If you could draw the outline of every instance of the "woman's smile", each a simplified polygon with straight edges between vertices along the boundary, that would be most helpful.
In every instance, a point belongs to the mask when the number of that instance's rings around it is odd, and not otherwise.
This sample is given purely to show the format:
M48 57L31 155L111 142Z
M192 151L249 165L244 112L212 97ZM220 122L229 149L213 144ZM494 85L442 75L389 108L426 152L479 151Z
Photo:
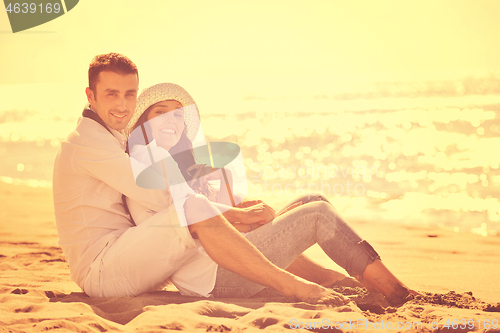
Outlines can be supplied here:
M157 141L157 145L167 150L168 150L177 144L180 139L185 126L184 121L184 111L180 102L173 100L167 100L155 104L148 113L147 118L148 122L151 126L153 138Z
M175 129L169 128L160 128L159 131L163 133L175 134L177 133Z

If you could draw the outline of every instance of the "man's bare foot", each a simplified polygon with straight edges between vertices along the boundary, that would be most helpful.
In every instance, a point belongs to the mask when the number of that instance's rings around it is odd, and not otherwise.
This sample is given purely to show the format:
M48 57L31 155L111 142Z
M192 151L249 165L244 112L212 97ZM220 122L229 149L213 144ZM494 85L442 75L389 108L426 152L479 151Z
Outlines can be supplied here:
M329 285L322 285L327 288L342 287L347 287L354 288L358 287L362 288L366 288L366 286L364 285L356 279L352 277L347 276Z
M342 295L332 290L311 282L304 280L300 278L297 278L295 287L293 295L297 300L309 303L322 303L328 305L335 306L339 306L347 304L350 301Z
M322 281L318 283L322 286L326 287L330 286L343 279L348 278L347 276L339 272L330 269L326 269L326 270L323 276L325 277Z

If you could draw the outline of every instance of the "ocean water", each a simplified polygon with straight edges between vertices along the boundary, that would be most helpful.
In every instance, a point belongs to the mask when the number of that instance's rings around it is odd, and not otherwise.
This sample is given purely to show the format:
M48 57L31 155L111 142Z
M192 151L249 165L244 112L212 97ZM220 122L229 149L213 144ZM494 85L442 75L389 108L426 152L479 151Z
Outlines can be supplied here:
M473 232L485 236L500 235L500 92L484 90L468 94L456 87L458 93L450 93L447 88L436 93L417 94L412 87L408 93L364 93L337 95L270 96L244 95L229 108L201 109L203 128L208 141L228 141L237 143L241 147L245 162L250 195L284 204L296 196L310 192L320 192L327 196L347 219L354 219L435 225L457 231ZM60 142L75 125L78 117L74 114L67 116L57 110L42 112L35 110L0 110L0 181L16 184L51 187L53 161Z

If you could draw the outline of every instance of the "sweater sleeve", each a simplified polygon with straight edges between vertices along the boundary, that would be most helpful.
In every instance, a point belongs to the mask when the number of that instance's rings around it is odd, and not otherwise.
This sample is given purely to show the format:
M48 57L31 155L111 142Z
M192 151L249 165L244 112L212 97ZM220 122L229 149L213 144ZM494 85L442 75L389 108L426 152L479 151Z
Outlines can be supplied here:
M101 181L131 199L139 202L149 209L159 211L171 205L172 201L171 195L169 189L147 189L139 187L135 182L130 158L121 148L117 140L103 139L103 135L109 136L109 133L103 132L100 136L93 137L77 148L78 153L74 154L73 159L73 164L77 171L88 175ZM163 185L166 181L158 174L157 178L151 180Z

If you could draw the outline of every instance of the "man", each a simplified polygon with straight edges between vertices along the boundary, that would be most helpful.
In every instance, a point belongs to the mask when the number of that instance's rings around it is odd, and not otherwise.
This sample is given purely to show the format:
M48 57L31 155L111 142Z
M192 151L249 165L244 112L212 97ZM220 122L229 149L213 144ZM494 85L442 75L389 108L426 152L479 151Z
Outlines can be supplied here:
M243 284L249 282L252 288L262 285L274 288L284 295L291 296L303 301L319 301L339 305L348 301L340 295L317 284L304 280L300 276L316 282L327 282L332 272L316 265L299 254L312 244L299 243L306 247L284 259L277 259L282 266L296 275L275 266L249 241L233 228L225 217L217 213L217 208L204 197L198 195L188 198L185 207L189 227L180 228L169 190L142 189L135 184L129 158L125 151L126 139L122 131L130 119L135 108L139 82L137 67L127 58L119 54L111 53L95 57L89 67L89 86L86 91L89 104L76 128L61 145L54 166L54 205L60 244L68 260L72 278L88 295L102 297L133 295L160 289L169 277L175 276L181 287L196 294L208 294L215 284L219 291L231 289L222 282L239 283L235 277L241 277ZM384 293L403 298L409 293L383 266L377 256L353 232L349 231L355 241L350 241L344 252L345 266L354 267L349 272L363 278ZM332 223L345 224L336 214L329 204L320 198L318 202L305 205L276 219L277 223L269 224L255 231L255 245L259 242L259 230L272 229L263 243L268 244L275 229L281 233L282 243L259 250L277 252L288 242L286 232L292 225L298 234L305 235L298 223L322 210L327 211L317 224ZM138 201L157 214L138 226L134 226L124 205L122 195ZM250 210L253 219L269 221L275 218L274 210L261 202L258 209ZM310 237L306 241L315 242L324 235L314 225L308 228ZM229 218L246 218L242 211L231 210L225 215ZM224 268L215 281L215 272L211 259ZM327 228L332 234L343 235L332 231L339 227L335 224ZM357 266L354 262L359 255L364 262ZM200 248L200 241L208 256Z

